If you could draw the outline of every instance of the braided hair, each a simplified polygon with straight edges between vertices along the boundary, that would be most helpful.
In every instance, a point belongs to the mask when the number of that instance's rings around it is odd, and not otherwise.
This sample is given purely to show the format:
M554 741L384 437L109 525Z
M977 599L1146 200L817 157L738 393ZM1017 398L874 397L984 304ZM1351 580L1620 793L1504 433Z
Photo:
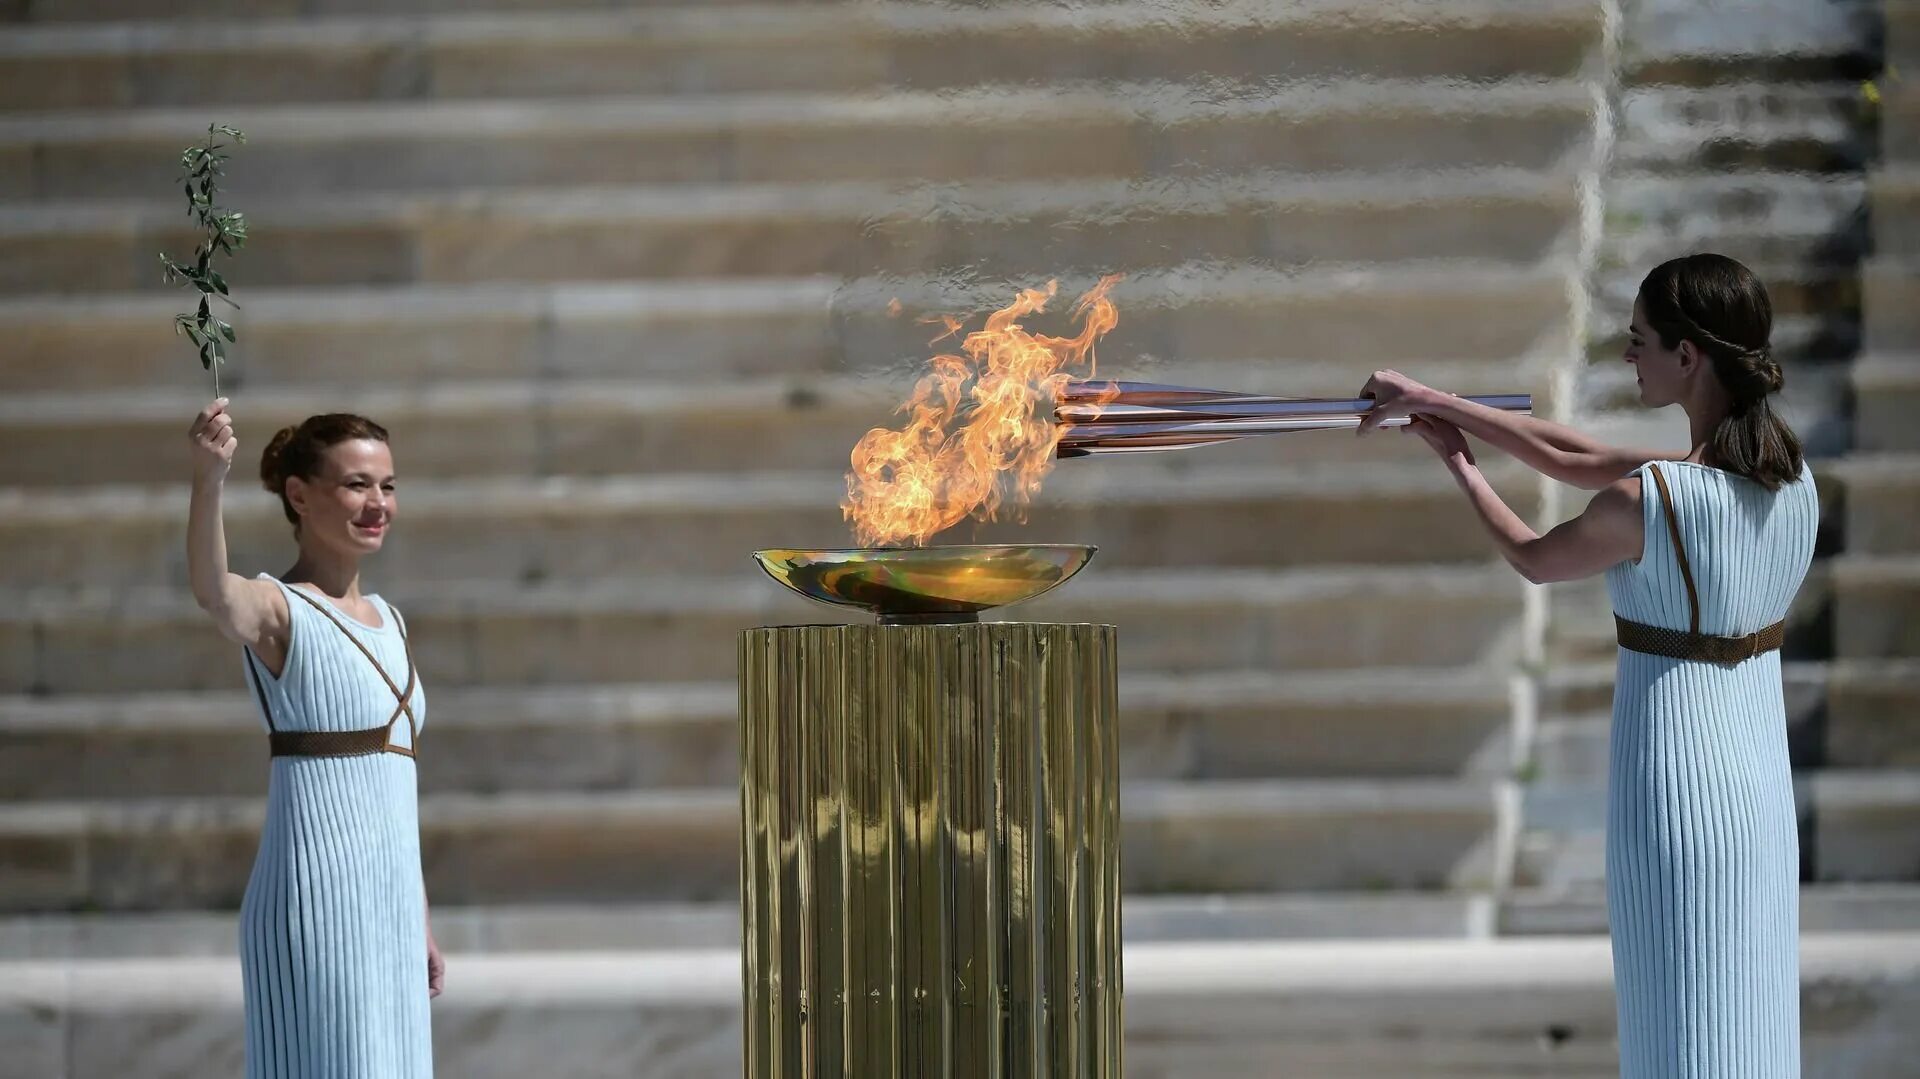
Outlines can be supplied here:
M1748 478L1772 491L1800 477L1805 456L1799 438L1773 408L1772 398L1784 385L1783 371L1771 353L1772 304L1763 285L1745 265L1724 255L1702 253L1671 260L1652 269L1640 285L1639 300L1648 323L1666 350L1688 340L1708 359L1730 402L1729 412L1708 438L1707 463Z

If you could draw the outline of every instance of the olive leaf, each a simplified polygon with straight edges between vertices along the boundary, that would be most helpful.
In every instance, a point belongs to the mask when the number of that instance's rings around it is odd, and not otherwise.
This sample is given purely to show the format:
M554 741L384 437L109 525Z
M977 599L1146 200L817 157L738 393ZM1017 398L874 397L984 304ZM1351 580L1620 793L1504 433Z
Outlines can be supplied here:
M201 296L195 312L175 315L174 332L194 343L203 367L213 374L215 394L219 394L219 367L226 358L226 345L237 340L233 325L213 315L209 300L215 297L237 310L239 305L231 299L229 283L211 264L216 253L230 257L245 245L249 228L242 213L223 210L217 204L219 182L230 155L222 151L246 141L243 132L224 124L209 124L206 142L185 147L180 156L181 187L186 197L188 217L194 218L204 235L190 264L160 253L165 283L183 283Z

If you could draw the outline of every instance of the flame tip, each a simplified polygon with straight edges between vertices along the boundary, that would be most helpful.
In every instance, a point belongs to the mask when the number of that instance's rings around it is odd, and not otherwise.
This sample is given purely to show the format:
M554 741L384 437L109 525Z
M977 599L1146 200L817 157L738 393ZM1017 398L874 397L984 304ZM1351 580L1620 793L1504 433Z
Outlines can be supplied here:
M861 546L903 542L924 547L933 536L970 516L983 521L999 520L1003 509L1024 523L1028 505L1056 457L1062 431L1053 416L1060 395L1075 377L1070 369L1085 364L1089 378L1095 369L1094 344L1119 321L1107 293L1124 274L1108 274L1078 299L1070 314L1081 322L1079 332L1066 338L1030 333L1020 319L1043 310L1058 290L1057 277L1041 286L1017 289L1010 304L987 315L984 328L960 336L960 353L937 354L898 413L911 417L899 430L874 427L855 445L842 510ZM946 328L931 344L959 335L966 321L950 314L921 319Z

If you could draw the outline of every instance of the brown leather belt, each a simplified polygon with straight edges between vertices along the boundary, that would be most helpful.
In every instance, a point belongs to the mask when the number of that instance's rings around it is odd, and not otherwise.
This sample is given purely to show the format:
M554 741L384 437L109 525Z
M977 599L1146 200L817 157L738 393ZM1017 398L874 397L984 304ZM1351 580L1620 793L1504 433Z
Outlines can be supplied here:
M274 731L269 734L270 751L272 757L345 757L390 752L411 757L416 756L410 748L391 743L392 728L388 726L341 732L303 731Z
M1782 621L1752 634L1740 637L1720 637L1638 623L1616 616L1617 639L1621 647L1639 653L1678 659L1703 661L1726 665L1735 665L1760 654L1782 648L1786 623Z

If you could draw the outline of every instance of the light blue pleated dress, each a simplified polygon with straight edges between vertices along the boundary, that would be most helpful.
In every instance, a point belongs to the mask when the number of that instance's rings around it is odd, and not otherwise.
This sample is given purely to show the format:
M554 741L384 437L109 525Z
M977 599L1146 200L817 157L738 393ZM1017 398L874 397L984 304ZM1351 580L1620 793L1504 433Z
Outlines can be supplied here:
M1778 650L1728 664L1649 655L1620 648L1612 719L1606 848L1607 888L1623 1074L1628 1079L1780 1079L1799 1075L1798 840ZM1700 634L1741 637L1783 620L1811 562L1819 516L1811 472L1773 492L1734 474L1682 461L1642 467L1645 547L1640 562L1622 562L1606 574L1615 614L1651 626L1687 631L1694 615L1653 468L1662 471L1697 592Z
M351 756L274 756L261 844L243 900L238 934L245 995L247 1077L254 1079L424 1079L432 1074L425 922L413 740L425 715L425 696L414 675L401 619L379 596L368 597L384 617L379 628L359 622L324 600L282 584L292 619L288 658L277 680L249 651L244 663L270 732L363 730L388 725L395 750ZM397 709L404 694L414 721ZM385 679L354 640L385 670Z

